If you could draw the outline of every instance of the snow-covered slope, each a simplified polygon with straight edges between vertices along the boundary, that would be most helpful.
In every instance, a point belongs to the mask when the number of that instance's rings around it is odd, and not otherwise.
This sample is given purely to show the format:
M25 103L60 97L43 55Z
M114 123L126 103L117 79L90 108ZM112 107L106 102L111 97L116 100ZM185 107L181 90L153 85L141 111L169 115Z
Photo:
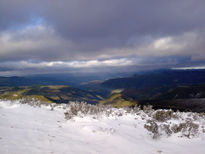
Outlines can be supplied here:
M75 117L70 120L66 120L64 113L66 109L65 106L57 106L52 111L50 106L35 107L25 104L21 104L17 102L4 101L0 101L0 154L70 154L129 154L179 154L183 153L190 154L205 154L205 134L202 129L205 123L204 117L197 117L195 121L199 126L199 130L198 135L189 138L182 136L179 132L170 136L164 135L154 140L152 136L144 126L149 118L143 111L139 111L138 114L128 113L122 109L113 109L113 111L122 113L124 114L113 114L113 116L107 116L103 114L97 117L90 115L83 115ZM171 119L165 122L168 123L179 123L179 120L175 119ZM182 117L189 117L188 113L181 113Z

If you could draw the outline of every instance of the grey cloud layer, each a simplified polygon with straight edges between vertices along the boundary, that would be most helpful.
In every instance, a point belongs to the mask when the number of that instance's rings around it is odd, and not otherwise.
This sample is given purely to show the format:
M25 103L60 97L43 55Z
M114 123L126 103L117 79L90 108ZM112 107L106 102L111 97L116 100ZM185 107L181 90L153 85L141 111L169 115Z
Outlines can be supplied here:
M170 57L190 57L188 62L185 65L194 61L201 61L205 60L205 22L204 18L205 10L205 0L156 0L154 1L148 0L61 0L57 1L53 0L0 0L0 60L5 62L35 60L47 63L58 61L79 61L79 63L83 61L101 60L123 58L128 59L133 56L141 59L150 57L158 66L158 58L167 58L167 66ZM145 61L143 60L143 67ZM173 58L172 61L176 60Z
M51 24L56 26L56 29L64 35L67 34L67 37L71 37L77 39L105 37L114 36L118 37L122 36L122 38L129 37L133 35L140 34L161 33L169 34L193 30L193 28L203 28L205 22L203 18L205 2L202 0L174 0L170 1L166 0L157 0L153 1L147 0L95 0L62 0L58 1L50 0L1 0L1 22L1 26L6 28L12 24L20 24L23 22L28 22L32 16L39 16L43 17Z

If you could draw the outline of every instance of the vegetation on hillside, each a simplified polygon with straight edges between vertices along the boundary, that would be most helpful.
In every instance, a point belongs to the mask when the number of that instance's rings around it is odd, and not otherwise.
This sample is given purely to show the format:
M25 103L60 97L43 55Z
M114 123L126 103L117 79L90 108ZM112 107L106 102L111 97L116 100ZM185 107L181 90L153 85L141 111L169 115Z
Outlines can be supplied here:
M25 98L33 98L37 99L41 101L48 102L63 103L67 103L70 101L88 102L89 103L94 104L101 100L101 97L90 92L76 88L75 88L68 86L25 86L23 87L1 87L0 90L0 99L6 99L15 100Z
M127 99L127 100L123 98L121 92L123 90L116 89L118 90L114 90L110 93L112 94L107 98L99 102L100 104L107 105L111 105L115 107L132 107L136 105L137 103L137 101L135 101Z

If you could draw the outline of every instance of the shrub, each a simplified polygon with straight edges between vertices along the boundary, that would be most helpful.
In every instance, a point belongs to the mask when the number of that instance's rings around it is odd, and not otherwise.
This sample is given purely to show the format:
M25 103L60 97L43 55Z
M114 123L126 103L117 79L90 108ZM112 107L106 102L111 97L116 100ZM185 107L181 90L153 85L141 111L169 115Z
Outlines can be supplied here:
M156 122L152 121L153 120L148 120L146 124L144 125L144 129L145 128L150 132L153 134L153 139L155 139L159 137L160 136L159 133L159 128Z
M143 106L143 111L146 113L152 113L154 111L152 106L150 105L145 105L147 106Z
M162 130L169 136L171 136L172 132L173 133L171 129L170 130L170 125L166 124L165 124L163 125L162 126Z
M153 120L154 119L158 121L163 122L171 119L172 118L177 118L176 114L171 110L159 110L161 111L156 111L153 116Z
M64 112L65 119L68 120L72 119L73 115L69 114L69 112Z
M175 133L177 133L181 132L183 134L181 135L189 138L196 136L198 134L198 130L199 126L198 124L194 123L191 121L187 121L183 123L178 124L180 125L174 124L176 125L172 126L171 130Z

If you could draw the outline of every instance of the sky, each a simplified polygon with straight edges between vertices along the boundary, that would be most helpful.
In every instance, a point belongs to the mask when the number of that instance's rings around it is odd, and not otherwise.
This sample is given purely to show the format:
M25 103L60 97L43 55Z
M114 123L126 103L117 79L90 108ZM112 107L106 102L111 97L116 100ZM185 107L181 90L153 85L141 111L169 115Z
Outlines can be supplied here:
M0 75L21 75L51 73L75 73L84 72L88 73L117 72L134 72L144 70L149 70L163 68L201 68L205 66L205 0L119 0L23 0L0 0Z

